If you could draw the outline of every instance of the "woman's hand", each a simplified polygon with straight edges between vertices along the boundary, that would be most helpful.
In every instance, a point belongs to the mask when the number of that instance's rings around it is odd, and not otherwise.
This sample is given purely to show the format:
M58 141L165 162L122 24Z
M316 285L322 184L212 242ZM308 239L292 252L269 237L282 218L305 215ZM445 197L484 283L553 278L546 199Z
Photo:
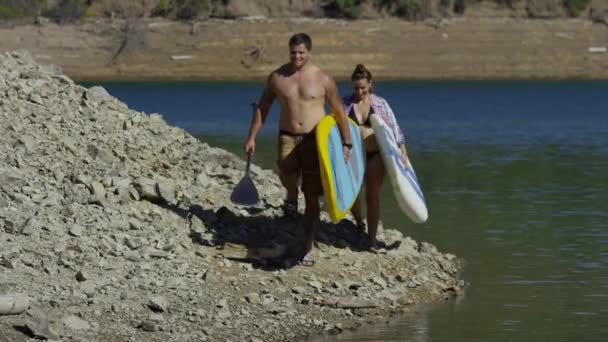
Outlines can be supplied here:
M408 158L406 149L405 149L404 145L401 145L400 147L402 160L404 164L404 165L407 169L409 166L409 160Z

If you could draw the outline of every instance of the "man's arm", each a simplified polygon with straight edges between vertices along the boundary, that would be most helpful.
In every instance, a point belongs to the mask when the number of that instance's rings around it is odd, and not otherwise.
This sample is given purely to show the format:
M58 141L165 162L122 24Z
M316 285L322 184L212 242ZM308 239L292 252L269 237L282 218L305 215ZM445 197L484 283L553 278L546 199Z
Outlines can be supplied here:
M260 98L258 102L254 112L253 112L249 131L247 139L245 144L244 149L246 153L251 154L255 151L255 139L267 117L270 109L275 98L275 94L272 86L271 81L273 75L271 74L268 79L263 93Z
M350 148L352 148L352 142L350 138L350 131L346 114L345 114L341 98L340 98L336 84L333 78L329 76L327 76L326 99L333 114L339 129L344 147L344 151L345 159L348 160L350 153Z

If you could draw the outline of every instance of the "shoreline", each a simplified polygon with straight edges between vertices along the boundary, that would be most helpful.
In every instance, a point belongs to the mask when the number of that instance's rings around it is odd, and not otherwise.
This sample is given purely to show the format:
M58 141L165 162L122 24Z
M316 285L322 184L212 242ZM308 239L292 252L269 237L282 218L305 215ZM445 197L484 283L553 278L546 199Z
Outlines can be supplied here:
M29 297L31 306L23 315L0 316L1 341L25 341L35 338L89 341L283 341L354 329L370 322L383 322L400 313L414 310L415 304L439 302L462 296L468 284L460 278L465 261L426 242L417 242L398 231L378 225L378 239L387 245L376 254L365 251L366 234L357 230L350 219L334 224L323 211L314 251L316 262L312 268L297 265L303 234L299 221L284 218L280 209L285 193L275 172L251 165L251 177L260 194L261 202L255 207L245 208L234 205L228 198L244 172L245 162L234 154L201 141L182 129L168 125L159 114L134 111L100 87L83 88L52 66L36 64L28 53L20 51L0 55L0 118L7 124L0 127L0 154L6 161L0 171L0 295L21 295Z
M406 78L383 78L379 80L374 79L374 82L389 83L419 83L423 84L442 83L486 83L490 82L503 83L511 82L514 83L534 83L538 82L557 83L580 82L596 82L601 83L608 82L608 78L581 78L573 77L571 78L475 78L465 79L461 78L447 79L442 79L422 78L418 79ZM91 86L100 84L113 83L190 83L194 84L199 83L248 83L263 84L264 78L251 79L225 78L194 78L190 79L174 78L140 78L98 79L94 78L90 79L83 79L73 78L74 82ZM348 83L352 81L347 78L335 78L336 82Z
M346 21L323 19L206 20L186 23L159 19L143 19L126 33L124 20L89 19L78 23L60 26L51 23L42 25L20 25L0 28L0 52L27 48L39 62L57 64L69 76L79 81L128 80L263 81L271 71L287 60L286 41L293 32L306 31L313 37L313 60L340 81L348 78L355 64L364 63L378 80L412 80L431 81L456 80L608 80L608 53L591 52L594 47L608 46L608 27L580 19L543 19L455 17L439 21L409 22L393 19Z

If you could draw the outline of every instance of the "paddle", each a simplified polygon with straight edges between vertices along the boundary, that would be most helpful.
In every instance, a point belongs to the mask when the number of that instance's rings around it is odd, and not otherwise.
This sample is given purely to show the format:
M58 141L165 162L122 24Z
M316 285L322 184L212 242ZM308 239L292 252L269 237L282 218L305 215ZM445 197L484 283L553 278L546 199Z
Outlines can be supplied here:
M241 205L256 205L259 201L259 196L256 188L251 178L249 173L251 160L251 154L248 154L247 159L245 174L238 184L237 184L232 193L230 198L233 203ZM257 106L256 104L252 104L252 106Z
M231 195L231 201L236 204L243 205L256 205L259 201L259 196L254 184L249 174L251 156L249 153L247 160L247 164L244 176L236 186L233 191Z

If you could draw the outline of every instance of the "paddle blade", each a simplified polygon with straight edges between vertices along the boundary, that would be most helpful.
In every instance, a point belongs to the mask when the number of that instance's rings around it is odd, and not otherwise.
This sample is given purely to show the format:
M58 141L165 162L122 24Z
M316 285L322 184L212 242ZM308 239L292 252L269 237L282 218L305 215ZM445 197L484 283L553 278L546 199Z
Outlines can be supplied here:
M256 205L259 201L259 196L256 188L253 182L247 172L241 180L236 186L233 191L230 198L233 203L241 205Z

